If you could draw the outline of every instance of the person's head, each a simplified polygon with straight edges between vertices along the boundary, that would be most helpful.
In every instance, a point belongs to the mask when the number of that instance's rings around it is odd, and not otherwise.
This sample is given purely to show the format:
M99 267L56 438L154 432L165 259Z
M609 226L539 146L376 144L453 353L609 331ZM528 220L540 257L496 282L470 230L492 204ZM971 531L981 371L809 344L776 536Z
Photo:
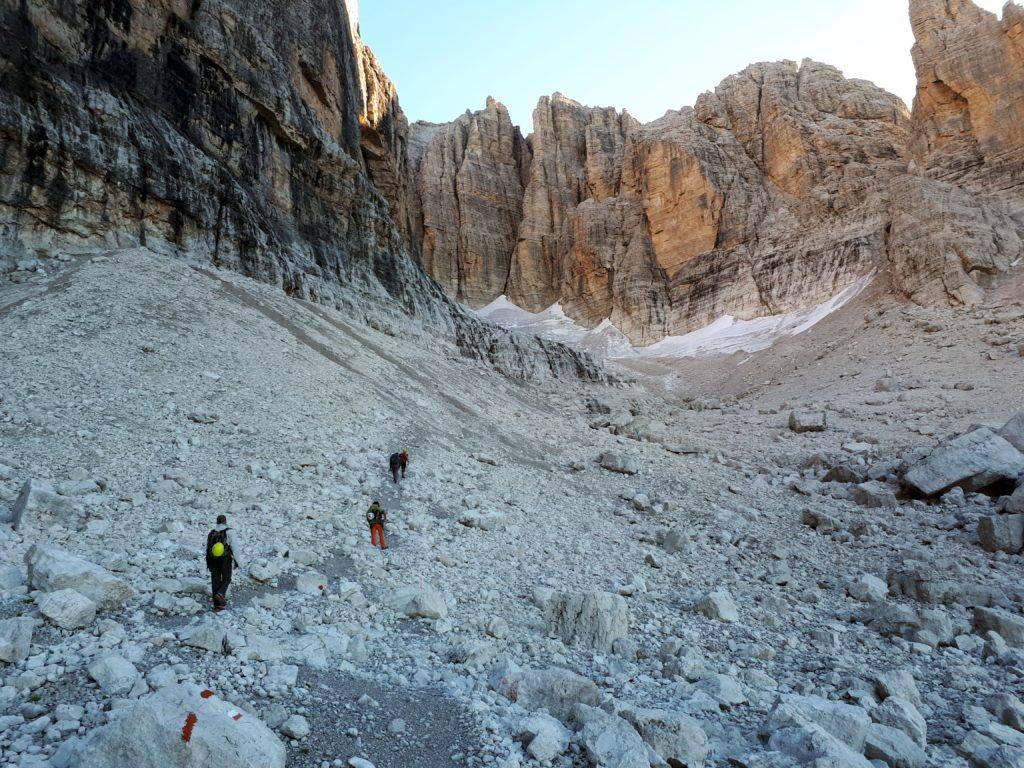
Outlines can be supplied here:
M222 514L218 515L216 520L217 524L221 524L226 525L227 523L227 519L226 515Z
M408 456L409 452L408 449L404 448L403 447L402 454L403 455Z
M379 501L375 500L374 500L371 505L372 507L376 507L375 508L380 506Z

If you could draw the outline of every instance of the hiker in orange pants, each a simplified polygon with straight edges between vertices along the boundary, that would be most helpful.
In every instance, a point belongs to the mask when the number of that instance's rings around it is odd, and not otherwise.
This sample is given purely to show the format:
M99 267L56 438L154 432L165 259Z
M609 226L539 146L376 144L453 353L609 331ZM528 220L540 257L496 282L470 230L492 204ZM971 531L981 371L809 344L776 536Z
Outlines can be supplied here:
M387 514L381 507L378 501L374 501L367 511L366 518L370 528L371 540L371 546L380 546L381 550L387 549L384 530L387 519Z

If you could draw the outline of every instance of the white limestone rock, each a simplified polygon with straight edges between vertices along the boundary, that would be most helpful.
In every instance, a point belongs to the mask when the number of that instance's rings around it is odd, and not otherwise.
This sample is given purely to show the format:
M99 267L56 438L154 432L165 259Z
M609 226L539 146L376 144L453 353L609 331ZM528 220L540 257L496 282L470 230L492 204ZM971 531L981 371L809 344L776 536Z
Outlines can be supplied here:
M883 600L888 596L889 588L885 581L873 575L864 573L847 583L847 593L855 599L862 602L878 602Z
M882 760L891 768L924 768L928 760L928 756L924 749L902 730L876 723L872 723L868 730L864 753L866 757L872 760Z
M80 740L62 747L55 759L54 768L123 768L127 765L142 768L285 768L285 745L256 717L215 696L202 698L200 686L172 684L127 706L112 710L108 723L89 732ZM195 717L189 729L190 714Z
M683 765L689 768L701 768L708 754L709 749L708 738L699 722L686 714L659 709L626 708L619 714L636 729L643 739L660 757L671 765Z
M65 589L73 589L95 602L100 609L108 610L122 607L134 594L134 590L124 581L100 566L76 556L54 545L37 543L32 545L25 556L28 572L28 580L31 588L47 592Z
M823 411L795 411L790 412L788 423L789 429L797 433L822 432L826 430L827 426L827 414Z
M592 765L604 768L651 768L647 746L634 728L622 718L585 705L578 705L574 713L575 719L582 724L579 734L579 740Z
M949 441L909 468L904 476L905 483L926 497L940 494L958 485L968 491L979 491L1001 480L1014 480L1024 472L1024 455L1006 440L983 427Z
M139 676L138 670L131 662L121 656L113 655L107 655L96 659L87 667L90 678L97 682L102 690L109 695L122 695L131 691Z
M0 662L9 663L19 663L28 657L36 621L30 617L21 616L0 621Z
M37 599L36 603L41 614L58 626L64 629L76 629L86 627L92 624L96 618L97 606L93 601L73 589L62 589L41 594Z
M443 619L448 615L448 607L442 595L430 586L421 587L405 586L393 590L386 598L386 605L396 612L407 617L412 618Z
M558 637L566 644L579 644L603 652L610 651L615 640L626 636L629 629L629 612L628 605L623 597L609 593L595 591L583 593L555 592L545 605L545 619L548 632Z
M11 523L16 528L20 528L28 521L43 524L59 523L68 527L76 527L82 522L83 516L72 499L59 494L49 482L36 479L29 479L24 484L7 520L1 521Z
M739 621L739 613L731 594L725 590L717 590L707 594L697 605L697 610L709 618L716 619L724 622L731 623Z
M577 703L596 707L600 702L600 694L594 682L566 669L558 668L541 669L512 669L492 680L495 688L506 698L531 711L545 709L557 718L565 720Z
M863 750L864 743L871 719L866 711L860 707L834 701L817 696L784 695L778 700L769 715L769 728L780 728L813 725L821 728L851 749L859 753Z

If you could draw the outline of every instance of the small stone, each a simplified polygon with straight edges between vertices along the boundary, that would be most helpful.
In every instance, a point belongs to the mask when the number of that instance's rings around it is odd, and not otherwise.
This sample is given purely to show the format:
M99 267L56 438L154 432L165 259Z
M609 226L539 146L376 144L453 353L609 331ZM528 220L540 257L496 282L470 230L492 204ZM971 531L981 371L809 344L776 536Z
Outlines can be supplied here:
M731 595L726 590L718 590L709 593L698 603L697 610L709 618L715 619L725 622L731 623L739 621L739 613Z
M284 721L280 728L281 732L293 739L300 740L304 739L310 734L311 730L310 726L306 718L301 715L293 714Z
M797 433L822 432L826 430L827 426L827 417L825 411L791 411L788 423L790 430Z
M888 585L882 579L870 574L862 574L847 585L847 592L853 598L862 602L878 602L885 599L889 591Z
M599 457L598 462L599 466L609 471L617 473L631 475L636 474L639 470L637 463L633 457L613 452L605 452Z

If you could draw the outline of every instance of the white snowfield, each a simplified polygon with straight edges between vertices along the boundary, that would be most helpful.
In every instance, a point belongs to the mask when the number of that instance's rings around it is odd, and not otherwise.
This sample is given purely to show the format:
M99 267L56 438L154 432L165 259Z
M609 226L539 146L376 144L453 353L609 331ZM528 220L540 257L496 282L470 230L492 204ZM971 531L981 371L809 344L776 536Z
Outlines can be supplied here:
M539 313L530 313L501 296L476 312L480 317L507 329L566 343L592 354L599 359L621 359L633 357L696 357L732 354L739 351L751 353L770 348L779 338L797 335L809 329L859 295L874 280L874 272L817 306L784 314L739 321L731 315L722 316L709 325L684 335L670 336L646 347L634 347L622 332L607 319L592 329L585 328L567 316L559 303Z

